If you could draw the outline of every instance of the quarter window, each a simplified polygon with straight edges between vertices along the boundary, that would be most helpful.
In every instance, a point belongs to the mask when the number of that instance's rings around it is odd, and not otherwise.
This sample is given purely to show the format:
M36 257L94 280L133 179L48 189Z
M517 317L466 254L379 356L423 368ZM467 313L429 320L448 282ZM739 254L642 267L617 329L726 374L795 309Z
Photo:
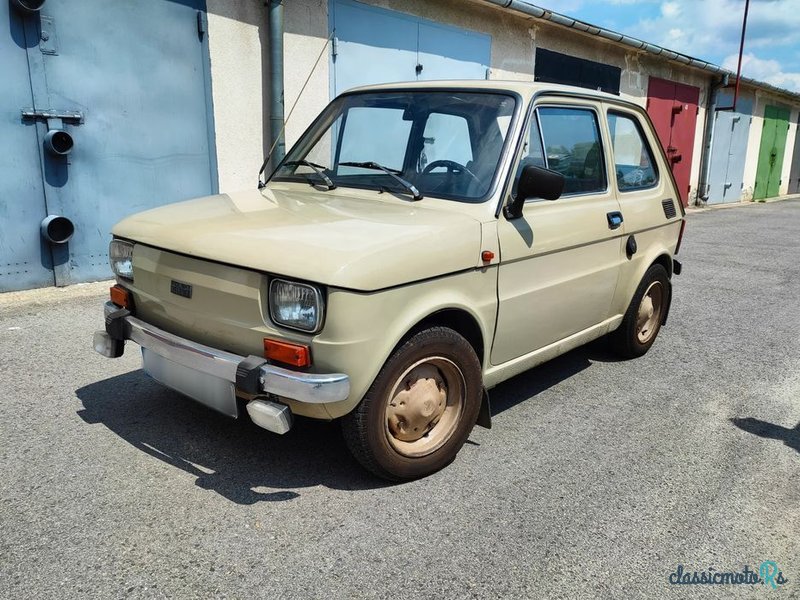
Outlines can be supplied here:
M544 144L546 165L549 169L559 172L565 177L564 194L603 192L607 188L601 139L596 114L592 110L576 108L542 107L537 110Z
M658 182L658 174L654 166L653 154L642 133L640 126L634 118L618 113L608 113L608 123L611 137L617 183L620 192L632 191L652 187Z

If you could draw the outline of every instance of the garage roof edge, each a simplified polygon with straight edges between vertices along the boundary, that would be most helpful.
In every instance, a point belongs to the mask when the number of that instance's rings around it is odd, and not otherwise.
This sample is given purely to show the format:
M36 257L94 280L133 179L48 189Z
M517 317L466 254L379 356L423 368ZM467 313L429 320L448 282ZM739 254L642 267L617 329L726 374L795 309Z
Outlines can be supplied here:
M528 3L521 0L477 0L484 4L489 4L529 18L545 20L561 26L577 30L587 34L594 35L625 46L712 73L721 75L728 74L731 78L735 78L736 73L709 62L699 59L607 29L583 22L561 14ZM753 87L762 89L800 101L800 94L765 82L742 76L740 81Z

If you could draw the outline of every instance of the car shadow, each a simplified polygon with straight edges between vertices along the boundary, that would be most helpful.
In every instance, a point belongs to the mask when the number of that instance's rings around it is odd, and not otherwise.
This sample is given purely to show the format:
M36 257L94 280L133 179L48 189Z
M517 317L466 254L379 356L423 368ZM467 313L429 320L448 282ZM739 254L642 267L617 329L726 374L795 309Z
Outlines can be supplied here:
M800 453L800 422L792 429L787 428L754 418L748 417L746 418L731 418L730 421L737 427L746 432L765 438L783 441L785 445Z
M79 388L75 393L84 406L77 414L87 423L102 425L142 452L195 477L195 486L214 492L236 503L246 505L262 502L287 501L299 497L298 489L322 485L333 489L350 490L374 489L393 485L369 474L352 458L345 445L338 424L297 417L293 429L283 436L270 433L256 426L245 416L237 420L226 417L156 383L140 369ZM617 361L602 342L595 342L570 352L502 383L491 391L492 414L497 415L591 366L593 362Z
M493 416L497 415L591 367L594 362L618 362L623 360L614 354L608 347L607 341L602 338L582 346L505 381L490 391L491 411Z
M103 425L142 452L194 476L197 487L213 491L235 503L247 505L265 501L286 501L299 497L298 489L321 485L335 489L354 490L373 489L390 485L365 472L351 457L342 438L338 424L298 418L292 430L283 436L270 433L254 425L246 416L237 420L226 417L154 382L141 369L82 387L75 392L84 407L77 413L86 423Z

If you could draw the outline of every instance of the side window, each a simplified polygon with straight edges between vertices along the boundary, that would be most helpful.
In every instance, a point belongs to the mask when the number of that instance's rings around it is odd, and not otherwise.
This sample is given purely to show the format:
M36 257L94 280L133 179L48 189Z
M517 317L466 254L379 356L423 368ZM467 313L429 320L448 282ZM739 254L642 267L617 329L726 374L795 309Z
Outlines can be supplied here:
M658 174L654 165L653 155L638 123L633 117L619 113L608 113L608 124L611 137L618 189L622 192L652 187L658 182Z
M412 121L403 120L403 110L393 108L356 107L348 109L342 134L339 162L364 162L373 161L392 169L402 171L405 157ZM371 173L375 172L355 167L340 166L337 170L337 175Z
M428 165L438 160L450 160L465 166L473 159L469 129L466 119L460 116L441 113L431 113L427 119L424 132L424 144L419 161L419 171L423 170Z
M565 177L564 194L601 192L607 189L601 138L596 115L591 109L542 107L537 109L545 150L547 168L560 172Z

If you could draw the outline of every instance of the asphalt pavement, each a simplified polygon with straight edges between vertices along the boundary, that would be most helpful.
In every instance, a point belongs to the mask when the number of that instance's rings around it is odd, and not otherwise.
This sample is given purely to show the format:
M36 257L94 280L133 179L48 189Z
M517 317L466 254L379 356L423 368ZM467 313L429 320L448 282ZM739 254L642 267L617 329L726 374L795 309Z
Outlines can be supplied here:
M294 430L282 438L244 422L231 421L152 382L142 371L134 345L121 360L107 360L91 351L91 333L102 326L103 284L0 296L0 597L5 598L532 598L745 598L766 597L800 598L800 200L690 214L680 257L685 271L676 278L670 319L650 353L634 361L618 362L597 342L504 383L492 392L493 430L477 428L455 462L440 473L416 482L390 486L367 475L347 453L337 424L299 420ZM764 585L672 585L668 578L677 570L714 572L756 570L766 560L774 561L788 581L775 591Z

